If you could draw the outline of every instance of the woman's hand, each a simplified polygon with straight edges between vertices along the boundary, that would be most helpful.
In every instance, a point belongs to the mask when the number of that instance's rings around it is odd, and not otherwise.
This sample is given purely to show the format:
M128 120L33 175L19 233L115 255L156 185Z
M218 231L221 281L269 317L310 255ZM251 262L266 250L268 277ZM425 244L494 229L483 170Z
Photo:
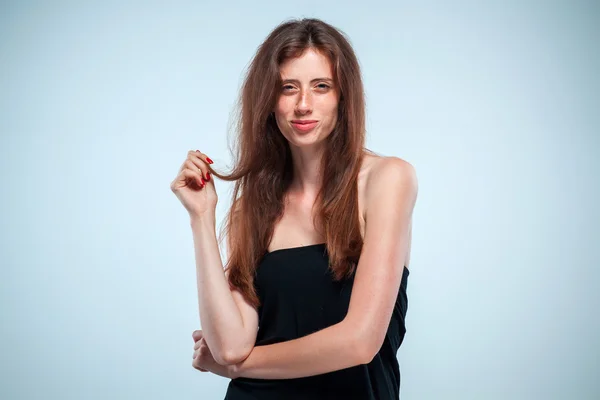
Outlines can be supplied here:
M210 170L207 164L212 164L212 160L198 150L194 151L189 151L186 159L182 165L177 176L170 186L172 190L184 206L192 218L203 216L208 212L214 213L218 199L213 181L210 176Z
M235 377L231 367L218 364L214 359L210 350L203 337L202 330L195 330L192 335L194 342L194 349L192 366L196 369L202 372L210 372L228 378L234 379Z

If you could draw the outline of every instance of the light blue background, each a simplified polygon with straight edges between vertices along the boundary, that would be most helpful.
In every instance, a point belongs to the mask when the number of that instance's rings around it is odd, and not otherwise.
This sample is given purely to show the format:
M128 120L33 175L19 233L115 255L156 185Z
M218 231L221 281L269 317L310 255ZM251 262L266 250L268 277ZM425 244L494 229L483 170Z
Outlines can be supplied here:
M600 326L598 317L600 272L599 188L600 112L600 6L594 1L509 1L238 2L78 2L4 1L0 7L0 161L2 182L1 211L1 399L223 399L228 380L192 369L192 331L199 328L193 245L187 213L168 187L190 149L202 149L222 171L232 166L227 146L228 125L244 70L258 45L277 24L291 17L316 16L347 32L363 67L368 109L368 148L413 163L421 183L414 223L406 339L399 352L403 399L600 399ZM217 181L219 225L229 205L231 184Z

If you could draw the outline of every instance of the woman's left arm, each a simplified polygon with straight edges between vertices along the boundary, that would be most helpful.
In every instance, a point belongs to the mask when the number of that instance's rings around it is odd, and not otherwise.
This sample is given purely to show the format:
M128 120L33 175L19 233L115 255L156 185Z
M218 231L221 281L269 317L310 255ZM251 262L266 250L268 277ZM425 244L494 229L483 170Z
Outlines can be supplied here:
M256 346L245 360L228 368L232 378L242 377L264 379L281 379L305 377L335 371L370 362L380 349L388 328L402 278L409 237L410 224L418 190L417 176L412 165L398 158L390 157L383 160L371 171L366 187L366 223L364 243L356 272L347 315L341 322L301 338L269 345Z

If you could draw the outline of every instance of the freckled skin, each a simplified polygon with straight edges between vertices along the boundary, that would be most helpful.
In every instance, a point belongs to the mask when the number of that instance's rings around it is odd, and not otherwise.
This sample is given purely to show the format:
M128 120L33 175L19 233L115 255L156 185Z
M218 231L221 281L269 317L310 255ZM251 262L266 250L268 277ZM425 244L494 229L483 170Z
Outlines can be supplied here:
M328 57L313 49L308 49L299 57L287 60L280 66L282 85L279 98L274 111L277 124L282 134L289 142L291 146L304 147L321 143L332 133L337 121L337 112L339 100L339 94L334 82L332 66ZM293 129L292 120L318 120L317 126L311 132L301 133Z

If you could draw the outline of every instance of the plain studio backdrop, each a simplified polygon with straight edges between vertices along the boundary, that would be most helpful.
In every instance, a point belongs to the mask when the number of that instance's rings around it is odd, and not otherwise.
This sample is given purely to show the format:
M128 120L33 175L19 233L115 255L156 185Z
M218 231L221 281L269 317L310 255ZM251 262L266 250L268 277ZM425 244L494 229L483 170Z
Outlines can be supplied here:
M420 194L415 208L406 338L398 354L402 376L401 399L600 399L600 326L598 317L600 272L599 187L600 118L600 6L595 1L435 1L411 2L212 2L190 1L150 2L3 1L0 7L0 162L2 178L1 215L1 399L223 399L228 379L192 369L192 330L200 329L192 238L188 215L169 187L189 150L202 149L222 171L231 168L227 132L244 72L258 45L277 24L292 17L318 17L347 33L361 63L367 98L367 147L381 154L403 158L416 166ZM233 185L218 181L217 224L222 225Z

